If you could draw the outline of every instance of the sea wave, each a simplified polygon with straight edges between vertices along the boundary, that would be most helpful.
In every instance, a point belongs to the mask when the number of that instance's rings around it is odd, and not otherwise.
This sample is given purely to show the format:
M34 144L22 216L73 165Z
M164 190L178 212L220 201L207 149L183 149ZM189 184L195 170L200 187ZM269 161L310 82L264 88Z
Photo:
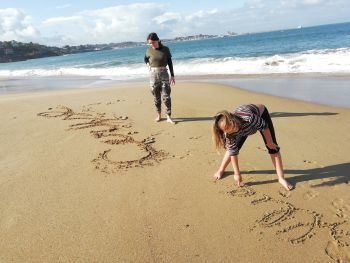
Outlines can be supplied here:
M350 48L340 48L338 49L308 50L304 52L287 54L282 54L266 57L235 57L213 58L203 58L187 60L174 60L175 75L199 75L222 74L233 75L237 74L242 75L246 74L301 73L350 73ZM101 68L101 61L95 65L81 66L77 65L70 67L61 67L49 69L42 68L38 68L14 70L0 70L0 77L53 76L93 76L105 79L123 80L148 77L148 68L143 63L124 65L112 66L108 62L106 67Z

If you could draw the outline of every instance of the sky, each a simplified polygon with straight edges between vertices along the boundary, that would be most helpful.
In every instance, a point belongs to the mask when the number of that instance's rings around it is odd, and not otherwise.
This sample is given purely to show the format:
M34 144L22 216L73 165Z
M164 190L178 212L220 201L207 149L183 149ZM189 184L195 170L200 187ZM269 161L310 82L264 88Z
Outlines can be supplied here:
M349 0L213 0L178 0L174 1L146 0L133 1L129 0L45 0L0 0L0 41L7 41L14 40L22 42L32 42L54 46L107 43L116 43L126 41L144 41L149 32L157 32L160 38L163 39L200 34L224 34L229 31L239 33L258 32L326 24L346 22L350 22L350 5Z

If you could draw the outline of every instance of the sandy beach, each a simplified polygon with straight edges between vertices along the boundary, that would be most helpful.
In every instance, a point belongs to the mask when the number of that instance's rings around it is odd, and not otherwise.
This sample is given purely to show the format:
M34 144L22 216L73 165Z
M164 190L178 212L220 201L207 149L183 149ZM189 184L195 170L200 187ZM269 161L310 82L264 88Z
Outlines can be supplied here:
M154 122L153 98L146 84L123 87L69 90L20 94L5 94L0 97L0 262L246 262L350 262L350 136L350 109L326 106L251 92L217 84L183 82L176 84L172 91L174 125ZM221 162L223 151L219 155L214 149L211 136L212 116L221 109L233 110L236 106L248 103L261 103L267 106L271 114L283 158L286 178L295 185L295 190L288 192L279 185L272 164L259 134L250 137L239 155L244 185L241 189L235 186L231 167L222 180L214 182L212 177Z

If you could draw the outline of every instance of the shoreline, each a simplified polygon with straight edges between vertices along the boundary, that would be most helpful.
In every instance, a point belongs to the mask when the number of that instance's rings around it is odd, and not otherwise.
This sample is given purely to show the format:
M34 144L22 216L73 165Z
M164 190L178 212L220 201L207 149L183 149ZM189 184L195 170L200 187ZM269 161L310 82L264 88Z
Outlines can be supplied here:
M350 89L348 89L348 84L350 80L350 75L346 74L274 74L258 75L254 74L252 75L214 75L192 76L177 76L177 83L212 83L223 84L228 86L262 94L266 94L280 97L289 98L312 103L345 108L350 108ZM141 85L148 87L148 78L144 78L128 80L118 80L104 79L93 77L87 77L76 76L72 77L22 77L3 79L0 88L0 97L5 95L12 94L47 92L75 89L100 89L102 88Z

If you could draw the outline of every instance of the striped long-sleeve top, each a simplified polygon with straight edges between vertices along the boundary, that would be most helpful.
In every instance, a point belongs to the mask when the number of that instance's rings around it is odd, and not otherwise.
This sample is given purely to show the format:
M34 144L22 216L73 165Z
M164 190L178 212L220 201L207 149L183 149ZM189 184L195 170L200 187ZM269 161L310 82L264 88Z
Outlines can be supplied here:
M237 142L244 137L254 134L259 130L260 131L264 130L267 126L266 122L260 117L259 110L257 106L253 104L246 105L241 105L232 113L240 117L243 121L241 128L237 133L231 134L225 134L225 140L226 148L230 155L230 156L239 154L239 148Z

